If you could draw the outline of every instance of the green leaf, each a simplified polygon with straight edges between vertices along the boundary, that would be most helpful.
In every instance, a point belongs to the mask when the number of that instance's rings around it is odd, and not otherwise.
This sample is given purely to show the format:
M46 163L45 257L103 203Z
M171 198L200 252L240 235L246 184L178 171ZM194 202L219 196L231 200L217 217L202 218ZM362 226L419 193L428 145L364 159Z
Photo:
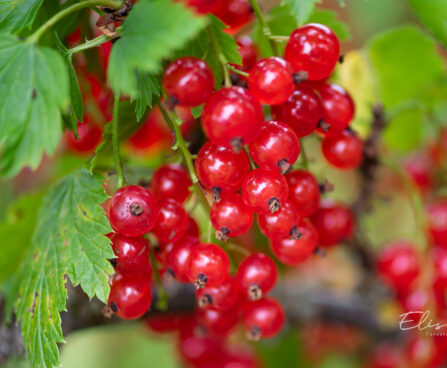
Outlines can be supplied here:
M326 10L315 9L315 10L307 22L312 23L318 23L323 24L327 26L333 30L337 35L340 40L343 41L350 40L351 36L348 25L342 21L337 19L337 15L334 11Z
M434 35L437 39L443 43L447 49L447 0L408 0L413 9L417 14L423 23Z
M204 105L199 105L199 106L191 108L190 110L192 115L195 118L193 119L197 119L201 116L203 111Z
M320 0L284 0L284 4L289 4L298 24L298 25L302 25L306 23L313 12L315 8L316 3L320 2Z
M152 75L145 73L138 73L138 85L139 97L135 101L135 111L137 116L137 120L140 121L144 114L147 108L152 108L153 96L159 97L161 90L160 84L158 78Z
M127 94L134 98L138 97L139 93L138 84L138 72L154 73L160 70L162 60L169 56L197 34L206 24L206 18L196 16L181 3L162 0L142 0L136 4L124 23L121 37L114 45L111 52L108 70L108 77L114 90Z
M43 2L43 0L18 0L14 1L8 0L0 0L0 31L17 32L23 29L31 26L39 9Z
M62 58L57 51L44 47L39 47L32 43L21 41L16 37L8 34L2 34L0 42L0 141L3 151L0 161L0 173L7 176L15 175L25 165L35 168L39 164L44 153L52 154L57 146L61 137L62 125L61 111L66 111L69 105L68 78L66 67Z
M8 303L15 303L17 318L21 323L23 338L32 366L50 368L59 364L58 343L63 342L60 313L66 309L67 290L65 284L67 274L74 285L80 285L91 299L95 294L101 301L106 302L109 291L108 276L113 273L113 268L108 260L114 257L108 238L103 235L111 231L103 209L100 205L107 199L102 183L102 178L91 174L86 169L81 169L59 181L48 193L39 212L37 223L32 240L32 246L16 280L16 287L11 287L13 295L8 295Z

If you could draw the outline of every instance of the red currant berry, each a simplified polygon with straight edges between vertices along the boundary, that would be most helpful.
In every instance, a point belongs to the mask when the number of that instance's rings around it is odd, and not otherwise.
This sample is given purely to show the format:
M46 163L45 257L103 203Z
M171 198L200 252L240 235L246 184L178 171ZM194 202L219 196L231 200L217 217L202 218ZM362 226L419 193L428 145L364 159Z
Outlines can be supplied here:
M200 231L198 226L196 222L192 217L188 217L188 221L184 236L189 236L193 237L198 238L200 234Z
M124 319L135 319L140 317L147 312L150 307L152 299L151 288L148 280L141 275L135 275L131 276L125 276L115 277L111 285L108 303L111 309L115 314Z
M220 311L212 309L202 309L198 311L198 319L203 325L214 337L221 338L226 338L235 328L239 321L239 307L234 307L224 311Z
M124 235L133 237L140 236L150 231L154 226L158 218L159 212L159 205L154 195L148 190L140 186L131 185L119 189L112 197L109 205L108 216L111 227L117 232Z
M251 300L257 300L270 291L274 286L277 280L278 273L276 265L271 258L266 255L261 253L257 253L249 256L241 263L237 271L236 280L243 293Z
M87 122L86 116L83 123L78 122L77 127L78 139L72 131L66 132L66 142L69 149L74 152L82 154L89 154L93 152L96 148L100 142L102 138L102 129L98 125L92 124Z
M438 246L443 247L447 247L447 200L441 199L433 203L428 206L428 222L429 232L431 236L433 243Z
M246 206L239 194L228 193L223 195L221 200L212 205L210 213L210 219L216 231L216 237L221 240L226 240L230 237L234 237L242 235L250 229L253 219L252 211Z
M229 270L229 260L227 254L217 245L210 243L203 243L195 246L192 250L189 258L187 275L190 282L194 283L197 290L206 286L211 287L216 287L222 285L228 276Z
M291 35L285 49L285 59L290 62L295 72L306 72L309 80L319 80L327 78L331 74L335 67L339 58L340 48L339 42L337 37L331 29L323 24L308 24L296 29Z
M178 314L168 313L164 313L162 314L152 314L145 318L144 323L145 327L154 332L159 333L171 333L177 331L178 327L179 318Z
M241 150L241 145L249 143L255 139L259 133L263 122L263 112L262 107L258 100L248 91L240 87L227 87L221 89L213 94L206 102L203 111L201 120L203 129L207 137L218 144L228 145L229 143L237 151Z
M208 64L202 60L195 57L184 57L176 60L168 66L163 75L163 86L169 98L174 100L179 106L192 107L200 105L205 102L207 98L211 95L214 87L214 76Z
M195 8L198 14L214 13L219 10L222 5L222 0L182 0L189 6Z
M179 352L183 359L189 363L199 367L203 364L215 360L215 358L221 354L221 349L220 342L214 338L207 336L195 335L191 333L186 336L179 337L178 344L178 348Z
M241 347L237 346L238 347L231 347L230 349L226 349L225 353L223 357L223 364L222 368L258 368L262 365L257 361L256 357L252 351L247 350L245 346Z
M407 157L403 163L405 172L406 172L413 182L420 190L423 193L427 192L431 187L432 189L434 182L433 165L430 159L426 154L422 153L416 153Z
M256 46L251 38L247 36L242 36L237 39L238 50L241 56L242 60L242 70L248 71L255 64L257 60L258 52Z
M438 286L442 286L445 289L447 289L447 251L443 248L436 248L434 252L434 258L435 272L434 277L436 280L438 284Z
M185 233L188 221L188 216L181 204L171 199L160 201L160 209L158 219L156 224L152 231L157 237L160 242L164 243L176 241L182 237Z
M315 177L310 172L303 170L297 170L287 174L285 177L289 188L289 199L297 205L298 210L302 217L308 217L317 211L320 203L320 190L319 185Z
M199 243L198 239L193 237L186 236L175 243L174 242L171 249L167 252L166 257L165 264L167 268L173 275L177 281L182 282L189 282L188 275L187 276L188 269L188 265L189 259L191 252Z
M303 220L297 228L297 233L299 234L299 238L295 239L273 239L271 242L271 249L275 256L283 263L290 266L295 266L301 264L311 256L318 244L318 233L312 224L307 220Z
M271 109L272 115L274 119L287 124L293 129L298 137L303 137L312 133L317 127L323 116L323 107L319 96L308 86L300 84L296 88L290 98L285 102L279 105L272 106Z
M231 27L239 27L249 22L252 16L252 10L250 5L249 0L225 0L216 15L226 24Z
M300 153L300 143L294 131L287 125L283 123L274 121L269 121L264 124L257 139L249 145L250 154L256 164L263 168L278 170L284 174L290 169L297 159Z
M229 146L220 146L208 141L199 151L195 165L196 171L200 182L205 188L213 190L213 193L217 198L221 192L232 192L240 189L244 177L250 170L250 165L249 160L244 150L239 153L235 153Z
M279 334L283 327L285 322L285 314L280 304L276 300L269 298L262 298L262 299L255 301L246 304L243 311L243 322L247 330L247 337L252 340L258 340L262 338L266 338L273 337Z
M319 244L325 246L333 246L348 238L353 234L355 226L355 220L350 208L343 204L337 203L330 201L322 201L320 209L310 218L318 233L319 240Z
M283 59L278 57L270 57L261 60L258 62L251 68L248 79L248 86L253 95L263 104L274 105L280 104L288 100L294 90L293 70L289 63Z
M221 285L216 287L207 287L197 290L196 293L197 300L199 307L204 308L208 308L216 310L223 311L227 310L235 306L239 299L239 291L237 283L233 277L228 277L225 282Z
M289 200L282 205L280 209L274 213L269 213L258 216L258 222L260 229L264 235L271 239L278 239L291 238L295 239L300 236L297 227L301 220L301 217L297 208L294 203Z
M355 169L361 164L363 157L363 141L355 134L350 131L346 131L338 135L332 136L327 136L322 143L322 152L327 161L335 167L339 169Z
M267 170L259 168L248 173L245 177L242 186L242 197L244 201L252 211L261 214L274 213L285 203L288 195L288 190L287 183L283 175L276 171Z
M189 187L192 185L188 172L181 166L176 164L170 164L159 167L153 174L150 184L150 189L158 199L172 199L180 203L184 203L190 195Z

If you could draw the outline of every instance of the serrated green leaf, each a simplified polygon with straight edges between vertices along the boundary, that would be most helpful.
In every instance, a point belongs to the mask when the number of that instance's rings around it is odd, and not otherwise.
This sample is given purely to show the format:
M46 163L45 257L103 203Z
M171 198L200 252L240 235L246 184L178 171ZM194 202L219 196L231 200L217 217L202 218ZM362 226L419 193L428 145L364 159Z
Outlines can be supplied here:
M306 23L313 12L315 8L316 3L320 3L320 0L284 0L284 3L289 4L297 21L298 25L302 25Z
M108 277L114 270L108 260L114 256L109 240L104 235L111 231L103 209L100 205L107 199L102 183L102 178L92 174L83 168L57 182L48 193L38 214L38 219L32 240L32 246L18 276L15 281L16 287L11 288L13 294L8 295L8 303L14 303L18 320L21 324L24 343L33 367L50 368L59 364L59 354L57 344L63 342L60 313L65 310L67 295L65 284L67 274L74 285L79 284L91 299L95 295L105 303L107 299L109 291Z
M242 59L240 54L235 40L232 36L222 30L228 27L219 19L215 15L210 15L211 20L210 25L211 30L213 31L215 35L220 48L225 57L227 62L239 65L243 64L242 63Z
M162 59L168 57L192 38L206 25L206 18L196 16L181 3L161 0L141 0L136 4L123 24L123 28L120 39L115 43L111 52L108 70L108 77L114 90L137 98L139 94L137 72L155 73L159 71Z
M144 114L147 108L152 108L153 96L159 97L161 90L160 84L158 78L152 75L145 73L138 73L138 85L139 97L135 101L135 110L137 117L137 121L140 121Z
M197 119L201 116L203 111L204 105L199 105L199 106L191 108L190 110L192 115L195 118L193 119Z
M340 40L343 41L350 40L351 36L348 25L342 21L337 19L337 15L334 11L326 10L315 9L315 10L308 20L309 23L318 23L323 24L327 26L333 30L337 35Z
M43 2L43 0L18 0L14 1L8 0L0 0L0 31L17 32L23 29L31 26L39 9Z
M54 50L27 42L21 41L16 37L8 34L2 34L0 42L0 137L3 153L0 159L0 173L7 176L15 175L25 165L35 168L39 164L44 153L52 154L60 141L62 129L61 111L67 110L69 103L69 94L67 70L62 57Z

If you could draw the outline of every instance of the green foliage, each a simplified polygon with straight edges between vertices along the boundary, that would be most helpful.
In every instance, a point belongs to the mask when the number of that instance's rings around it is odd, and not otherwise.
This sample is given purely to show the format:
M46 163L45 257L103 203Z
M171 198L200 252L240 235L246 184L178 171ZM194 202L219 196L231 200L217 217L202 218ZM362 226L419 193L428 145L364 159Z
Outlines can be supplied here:
M274 339L261 341L256 347L262 358L262 360L265 364L265 368L288 367L294 368L295 367L308 366L305 364L302 365L302 357L299 348L299 341L297 333L293 330L290 330Z
M195 16L180 3L174 3L162 0L142 0L135 5L123 25L121 36L112 49L108 71L108 77L114 90L127 94L136 99L142 93L138 87L138 72L154 73L160 70L162 59L168 57L177 49L183 46L183 44L195 36L206 24L205 18Z
M294 15L296 19L298 25L302 25L306 23L313 12L315 8L316 3L320 2L320 0L284 0L284 3L289 4Z
M348 25L338 19L336 13L332 12L333 11L316 9L315 10L308 20L309 23L320 23L325 25L331 28L337 35L340 40L343 41L349 40L351 37L350 31Z
M45 47L40 47L30 42L20 41L17 37L3 33L0 42L0 144L3 148L3 153L0 159L0 173L9 176L16 174L23 166L28 165L34 168L38 165L44 152L52 154L60 141L62 124L61 112L67 110L69 105L68 78L66 67L62 58L56 51Z
M137 120L140 121L144 114L147 108L152 108L153 98L160 96L161 89L159 81L155 76L145 73L138 73L138 89L140 93L139 97L136 99L135 110L137 116Z
M15 301L17 317L21 324L24 343L33 367L52 367L59 364L59 356L57 344L63 342L61 326L60 312L65 310L67 292L65 284L67 274L74 285L80 285L91 299L94 295L105 302L109 293L108 276L113 273L113 268L107 260L115 256L105 235L111 230L101 205L107 197L102 186L102 178L91 174L86 169L81 169L64 178L51 188L43 202L32 239L32 246L8 296L9 311Z
M37 13L43 2L43 0L20 0L15 1L7 0L0 0L0 31L16 32L31 26L35 18Z
M195 107L191 108L191 112L192 116L196 119L200 117L202 114L204 105L202 105Z

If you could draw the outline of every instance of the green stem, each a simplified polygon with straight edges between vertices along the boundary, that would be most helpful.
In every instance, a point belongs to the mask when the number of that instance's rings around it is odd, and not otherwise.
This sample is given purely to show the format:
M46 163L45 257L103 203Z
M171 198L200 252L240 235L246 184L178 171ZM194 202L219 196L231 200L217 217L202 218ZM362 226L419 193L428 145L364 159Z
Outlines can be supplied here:
M150 253L149 251L150 256L150 260L153 271L154 278L157 286L158 296L157 308L165 312L168 308L168 300L167 295L160 277L158 270L158 266L157 261L155 258L153 249L151 249Z
M68 50L67 53L71 55L75 53L76 53L89 49L99 46L119 36L116 35L111 37L104 34L85 42ZM115 30L119 31L121 27L119 27Z
M249 151L248 146L244 146L244 149L249 159L250 166L252 170L256 169L257 168L251 156Z
M115 94L113 109L112 132L112 141L113 153L117 174L117 187L120 188L125 184L125 179L124 177L122 163L119 149L118 122L119 105L120 97L119 93Z
M279 51L276 43L274 39L270 38L273 36L270 28L263 15L258 3L257 4L257 0L249 0L250 4L253 9L260 24L262 31L264 35L269 41L273 51L275 55L279 55Z
M229 70L237 74L241 75L245 77L248 77L249 75L249 73L244 72L236 68L231 65L228 64L227 67Z
M279 41L288 42L290 37L288 36L281 36L273 35L269 37L269 39L275 41Z
M302 165L304 169L308 169L309 167L309 162L307 154L305 149L303 140L301 138L300 142L301 150L300 156L302 157Z
M118 9L121 7L122 3L121 1L111 0L89 0L81 2L72 5L64 9L55 15L47 21L32 34L28 38L29 41L37 43L41 36L48 30L58 22L65 17L76 11L92 6L103 6Z
M224 78L224 83L226 87L230 87L232 85L230 77L228 65L228 61L225 56L216 38L216 36L214 32L211 27L208 27L208 29L210 37L212 43L219 60L222 66Z

